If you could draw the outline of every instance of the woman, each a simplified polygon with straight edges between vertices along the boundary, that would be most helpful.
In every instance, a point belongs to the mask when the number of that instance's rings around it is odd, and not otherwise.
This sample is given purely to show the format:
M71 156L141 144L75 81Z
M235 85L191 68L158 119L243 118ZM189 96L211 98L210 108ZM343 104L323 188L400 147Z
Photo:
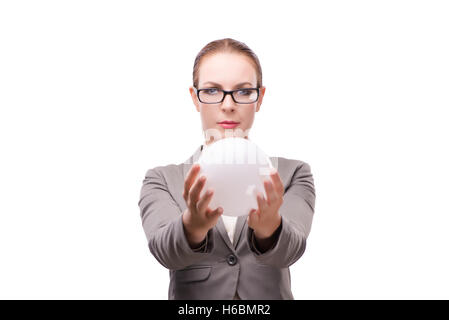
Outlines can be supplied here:
M267 199L260 192L257 196L258 208L251 211L248 215L235 218L224 216L222 208L208 208L214 192L200 196L206 178L198 176L199 165L195 163L204 148L215 141L232 135L247 138L253 124L255 113L259 111L266 90L262 83L262 70L257 56L242 42L227 38L210 42L199 53L194 61L193 82L190 92L194 104L201 117L205 141L184 164L160 166L148 170L142 186L139 204L143 226L151 253L164 266L170 270L169 299L293 299L289 267L301 257L306 247L306 240L310 232L315 203L315 191L313 177L309 165L303 161L276 157L270 158L278 165L264 184Z

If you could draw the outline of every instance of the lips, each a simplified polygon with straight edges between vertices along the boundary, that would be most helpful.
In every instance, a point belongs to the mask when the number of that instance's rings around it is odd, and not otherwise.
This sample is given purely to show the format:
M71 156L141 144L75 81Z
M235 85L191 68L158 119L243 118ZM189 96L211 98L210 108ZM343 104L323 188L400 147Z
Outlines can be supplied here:
M218 122L218 123L222 128L227 129L232 129L236 128L239 124L239 122L225 120L225 121Z
M219 122L217 123L221 124L232 124L230 125L234 124L238 124L240 122L230 121L226 121L228 120Z

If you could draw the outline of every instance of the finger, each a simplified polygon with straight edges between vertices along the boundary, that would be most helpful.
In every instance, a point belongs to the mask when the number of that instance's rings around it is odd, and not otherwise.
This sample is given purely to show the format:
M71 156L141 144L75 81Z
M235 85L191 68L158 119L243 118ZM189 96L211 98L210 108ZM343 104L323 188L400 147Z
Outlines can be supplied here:
M199 212L206 212L206 210L212 198L213 194L213 190L209 188L199 200L197 204L197 208Z
M203 187L205 183L206 179L206 177L205 176L201 176L195 181L189 192L189 194L190 202L194 204L195 205L199 200L200 194Z
M185 180L184 187L183 197L187 202L188 195L194 181L195 181L196 177L200 170L200 165L198 164L193 164L188 173Z
M248 215L247 222L248 226L252 228L253 230L256 225L257 225L259 221L259 217L258 212L256 209L252 209Z
M215 220L213 219L218 219L223 213L224 212L222 207L219 207L214 210L209 210L206 212L206 216L210 219Z
M266 200L264 198L263 194L260 192L258 192L257 195L256 200L257 198L258 208L259 212L263 212L265 210L266 206Z
M266 180L264 182L264 185L267 197L267 205L272 205L272 204L277 202L278 198L278 195L274 188L272 181Z
M270 172L270 176L273 182L274 188L280 196L283 196L284 192L284 189L283 184L280 178L280 176L276 168L273 168L271 174Z

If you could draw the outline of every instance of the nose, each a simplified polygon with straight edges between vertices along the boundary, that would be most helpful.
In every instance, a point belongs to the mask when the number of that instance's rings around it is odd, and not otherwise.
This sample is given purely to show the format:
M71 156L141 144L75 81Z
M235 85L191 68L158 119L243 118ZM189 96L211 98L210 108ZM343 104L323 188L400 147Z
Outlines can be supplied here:
M235 103L231 95L232 94L227 94L224 99L221 105L222 110L225 111L234 111L234 110L236 107Z

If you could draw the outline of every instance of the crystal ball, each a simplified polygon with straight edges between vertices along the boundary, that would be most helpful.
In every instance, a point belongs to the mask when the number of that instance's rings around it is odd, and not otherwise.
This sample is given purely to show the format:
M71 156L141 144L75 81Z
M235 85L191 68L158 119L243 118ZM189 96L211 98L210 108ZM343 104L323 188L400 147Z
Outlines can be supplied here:
M267 179L270 180L270 172L273 167L271 160L255 143L247 139L238 137L228 137L213 142L209 145L205 145L200 156L196 162L200 165L199 177L203 175L206 177L206 182L201 191L200 196L202 197L208 189L212 189L214 192L208 206L213 210L219 207L223 207L223 215L232 216L248 215L251 209L258 209L257 198L257 192L261 192L266 199L265 189L262 182Z

